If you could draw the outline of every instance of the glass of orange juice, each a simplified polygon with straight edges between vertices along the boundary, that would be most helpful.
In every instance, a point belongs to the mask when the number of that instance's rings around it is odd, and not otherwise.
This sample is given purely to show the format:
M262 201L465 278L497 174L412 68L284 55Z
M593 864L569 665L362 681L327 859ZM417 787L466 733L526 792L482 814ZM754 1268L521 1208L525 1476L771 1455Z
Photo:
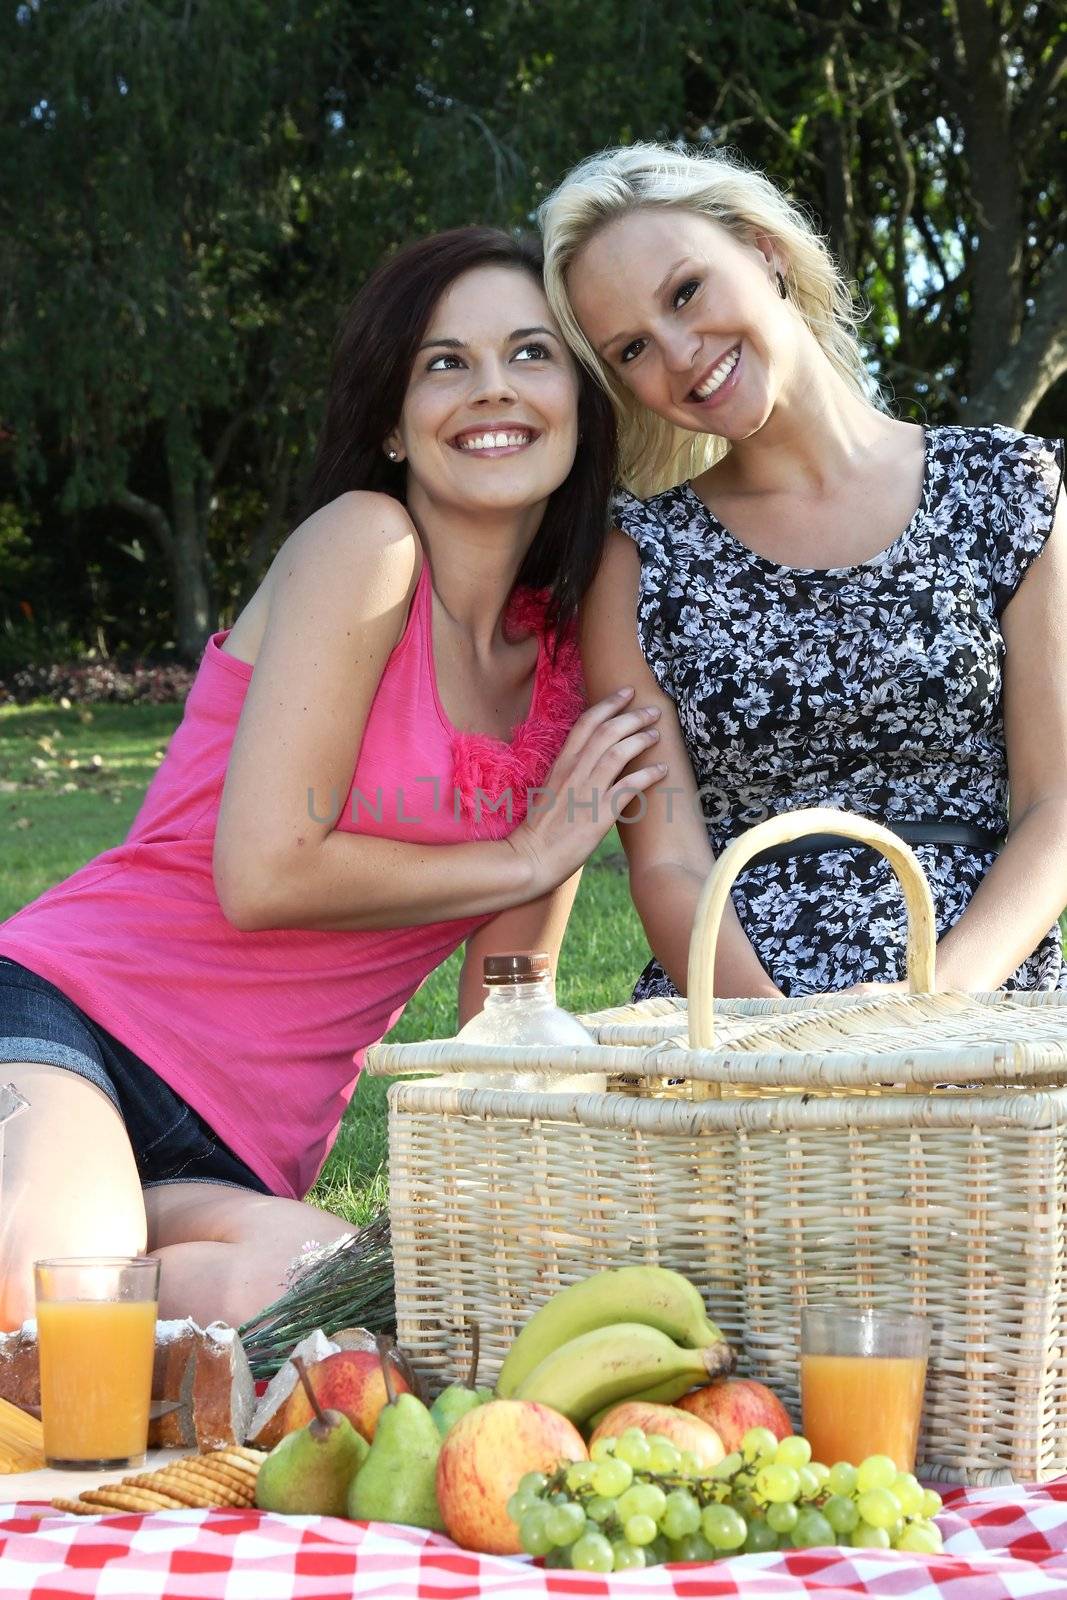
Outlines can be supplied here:
M801 1372L803 1427L815 1459L829 1465L843 1460L857 1465L868 1456L877 1454L891 1456L900 1472L914 1471L928 1356L930 1332L928 1322L920 1316L904 1313L809 1307L802 1311Z
M66 1469L104 1469L141 1465L146 1451L153 1366L160 1262L146 1257L82 1257L45 1259L34 1262L45 1461L50 1467Z

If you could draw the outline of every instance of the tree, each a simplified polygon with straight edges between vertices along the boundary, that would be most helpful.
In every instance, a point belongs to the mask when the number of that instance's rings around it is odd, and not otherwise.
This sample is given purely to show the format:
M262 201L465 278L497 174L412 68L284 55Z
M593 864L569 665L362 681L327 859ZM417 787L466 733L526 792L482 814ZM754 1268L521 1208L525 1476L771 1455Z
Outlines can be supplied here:
M881 369L894 391L915 394L926 412L976 423L1001 422L1023 428L1067 370L1067 251L1064 246L1063 98L1057 94L1067 68L1067 21L1059 7L996 0L758 0L744 8L715 6L698 47L688 88L687 133L739 144L750 158L781 174L813 209L847 271L856 277L873 312L867 331ZM727 53L735 66L728 79L720 69Z

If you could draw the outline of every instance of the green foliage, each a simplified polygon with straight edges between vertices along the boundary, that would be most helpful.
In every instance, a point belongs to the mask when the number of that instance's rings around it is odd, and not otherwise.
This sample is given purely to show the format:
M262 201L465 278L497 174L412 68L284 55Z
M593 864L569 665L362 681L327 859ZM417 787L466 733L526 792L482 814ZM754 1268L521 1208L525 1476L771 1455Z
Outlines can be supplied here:
M29 0L0 13L0 256L6 307L0 323L0 502L21 482L43 527L62 529L39 558L76 638L104 633L112 648L194 651L208 628L231 619L289 526L317 424L331 343L341 309L373 263L413 235L476 219L528 226L537 203L574 160L607 143L680 137L731 146L778 177L812 212L871 307L865 330L874 362L905 410L937 420L1004 403L1014 421L1037 402L1026 392L998 401L987 380L1038 313L1062 244L1065 200L1057 142L1063 127L1064 24L1055 7L947 7L942 0L744 0L469 0L411 0L401 9L382 0ZM10 613L8 577L17 554L0 533L0 592ZM1055 432L1063 417L1054 400L1038 422ZM997 264L997 237L1015 240L1015 257ZM1057 376L1037 355L1023 369Z

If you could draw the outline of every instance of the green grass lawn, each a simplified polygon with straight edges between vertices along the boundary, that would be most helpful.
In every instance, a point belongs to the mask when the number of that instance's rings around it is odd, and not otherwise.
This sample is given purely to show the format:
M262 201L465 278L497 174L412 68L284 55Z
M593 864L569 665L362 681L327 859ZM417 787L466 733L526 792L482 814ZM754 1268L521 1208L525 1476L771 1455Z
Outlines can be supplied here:
M86 708L41 705L0 709L0 921L100 852L122 841L182 711L179 706L105 705ZM605 840L585 872L563 948L557 987L560 1003L574 1012L624 1002L649 952L630 900L622 856L614 835ZM312 1199L359 1222L386 1201L386 1079L362 1078ZM455 1003L460 957L458 952L417 992L390 1038L399 1041L448 1036L456 1029Z

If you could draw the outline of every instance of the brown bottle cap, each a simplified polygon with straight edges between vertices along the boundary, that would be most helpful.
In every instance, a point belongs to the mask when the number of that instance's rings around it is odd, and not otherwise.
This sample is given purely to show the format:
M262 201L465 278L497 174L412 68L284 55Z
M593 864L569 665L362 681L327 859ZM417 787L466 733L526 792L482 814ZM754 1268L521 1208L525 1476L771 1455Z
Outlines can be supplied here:
M552 975L551 960L546 952L514 952L512 953L488 955L483 960L483 981L486 986L514 985L543 979Z

